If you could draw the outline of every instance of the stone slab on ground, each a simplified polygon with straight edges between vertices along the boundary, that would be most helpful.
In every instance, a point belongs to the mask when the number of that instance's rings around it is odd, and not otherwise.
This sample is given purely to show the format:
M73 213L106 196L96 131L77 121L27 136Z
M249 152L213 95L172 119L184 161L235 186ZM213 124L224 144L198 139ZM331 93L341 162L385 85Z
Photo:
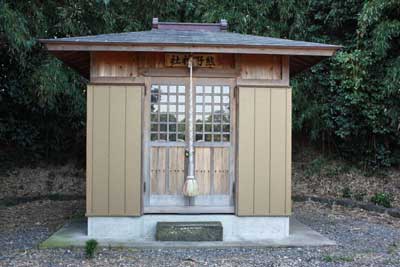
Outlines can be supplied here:
M156 228L156 240L159 241L223 241L223 230L221 222L209 222L158 222Z
M255 242L247 242L206 241L202 242L174 241L146 241L137 242L133 240L113 239L97 239L100 246L107 247L120 247L143 248L214 248L237 247L257 247L261 248L268 247L292 247L315 246L331 246L336 245L336 242L329 239L293 218L290 218L290 233L289 237L280 239L259 241ZM58 248L83 247L86 241L90 239L87 235L87 224L86 220L73 220L65 225L46 240L40 244L40 248Z

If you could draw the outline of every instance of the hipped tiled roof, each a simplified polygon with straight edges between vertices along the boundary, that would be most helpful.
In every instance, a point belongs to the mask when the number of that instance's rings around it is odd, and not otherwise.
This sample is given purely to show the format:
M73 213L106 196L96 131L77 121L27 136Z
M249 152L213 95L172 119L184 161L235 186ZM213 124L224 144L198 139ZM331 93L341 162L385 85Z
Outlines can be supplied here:
M339 46L318 43L267 37L227 32L204 31L200 30L196 31L192 30L149 30L151 31L128 32L120 33L104 34L89 36L48 39L44 41L47 43L74 43L97 44L101 43L106 44L147 44L182 45L206 45L229 46L239 46L243 47L248 46L255 47L276 47L321 48L339 48Z
M68 65L77 70L88 79L90 70L90 51L121 51L154 52L217 53L244 54L264 54L289 55L290 69L291 74L297 73L319 62L323 59L334 54L341 46L318 43L292 40L227 32L227 20L221 20L220 24L159 22L157 18L153 18L153 29L149 31L129 32L94 35L92 36L71 37L40 40L47 48L53 54Z

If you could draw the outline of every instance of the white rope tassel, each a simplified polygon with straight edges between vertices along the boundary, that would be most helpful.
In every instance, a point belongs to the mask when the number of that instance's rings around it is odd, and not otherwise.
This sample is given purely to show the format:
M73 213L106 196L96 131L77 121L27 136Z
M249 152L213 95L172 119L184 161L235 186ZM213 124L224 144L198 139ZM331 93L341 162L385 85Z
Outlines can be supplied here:
M189 100L189 114L188 122L189 130L188 157L189 161L188 166L188 175L186 178L183 188L183 193L185 196L192 197L199 195L199 190L197 181L194 175L194 136L193 113L194 113L193 106L193 77L192 79L193 71L193 59L194 58L190 57L188 63L188 67L190 71L190 77Z

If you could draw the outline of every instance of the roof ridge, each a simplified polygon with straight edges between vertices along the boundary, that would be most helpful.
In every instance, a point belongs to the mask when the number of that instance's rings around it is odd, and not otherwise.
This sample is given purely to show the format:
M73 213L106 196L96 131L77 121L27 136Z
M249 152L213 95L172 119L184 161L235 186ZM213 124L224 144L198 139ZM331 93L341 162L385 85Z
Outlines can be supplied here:
M159 22L159 18L153 18L152 23L152 30L161 30L166 29L177 30L198 31L203 31L222 32L227 31L228 25L227 20L225 19L221 19L219 23L206 23L178 22Z

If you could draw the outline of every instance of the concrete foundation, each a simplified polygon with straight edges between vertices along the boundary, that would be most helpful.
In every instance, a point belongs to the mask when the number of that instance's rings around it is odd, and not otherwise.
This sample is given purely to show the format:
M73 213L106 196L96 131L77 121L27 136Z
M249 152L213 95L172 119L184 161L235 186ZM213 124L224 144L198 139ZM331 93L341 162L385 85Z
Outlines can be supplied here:
M139 217L88 217L88 237L98 239L106 239L144 241L155 241L156 227L157 222L190 222L217 221L221 222L223 227L223 241L231 242L244 241L259 241L285 238L289 236L289 217L240 217L233 215L146 215Z
M130 239L97 239L100 246L109 247L126 247L143 249L146 248L214 248L241 247L289 247L312 246L331 246L336 244L335 241L330 240L322 235L294 219L290 218L290 233L288 237L281 239L273 239L261 241L243 241L229 242L225 241L201 242L190 242L186 241L182 242L172 241L138 241ZM40 248L59 248L84 247L87 240L91 239L87 234L87 219L83 220L74 220L68 223L42 243L40 244Z

